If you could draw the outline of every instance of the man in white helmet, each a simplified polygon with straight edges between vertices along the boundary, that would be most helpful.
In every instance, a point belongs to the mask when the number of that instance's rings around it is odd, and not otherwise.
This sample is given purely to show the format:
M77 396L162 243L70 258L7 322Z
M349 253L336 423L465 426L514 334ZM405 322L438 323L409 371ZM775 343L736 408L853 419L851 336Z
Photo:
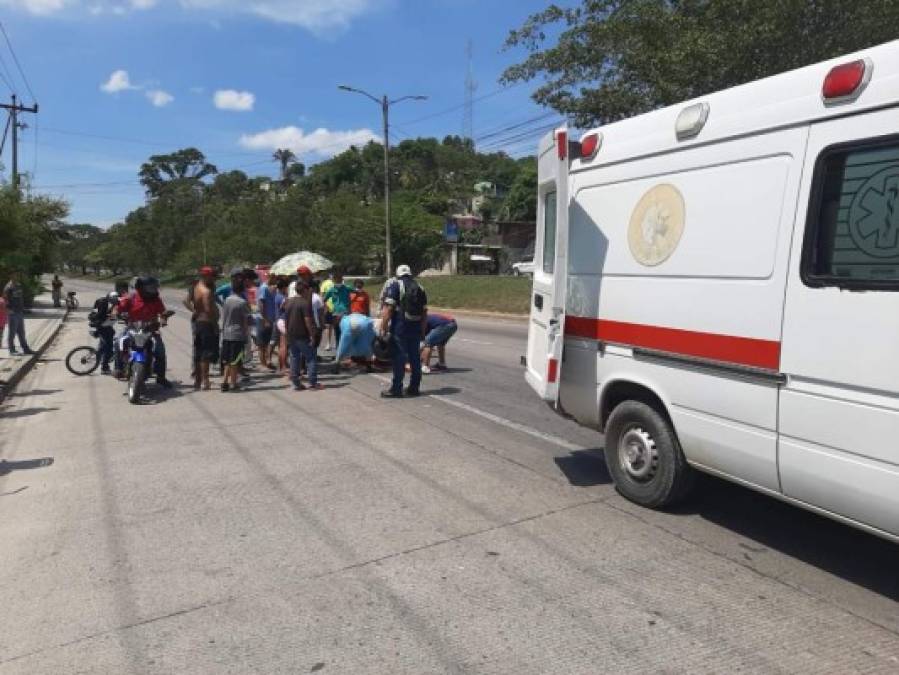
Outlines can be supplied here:
M396 271L396 282L390 285L386 293L381 318L381 335L389 334L392 351L393 379L390 389L380 393L383 398L400 398L404 396L419 396L422 373L419 346L426 332L427 318L427 296L424 290L413 277L409 265L400 265ZM411 372L409 387L403 390L405 366L408 361Z

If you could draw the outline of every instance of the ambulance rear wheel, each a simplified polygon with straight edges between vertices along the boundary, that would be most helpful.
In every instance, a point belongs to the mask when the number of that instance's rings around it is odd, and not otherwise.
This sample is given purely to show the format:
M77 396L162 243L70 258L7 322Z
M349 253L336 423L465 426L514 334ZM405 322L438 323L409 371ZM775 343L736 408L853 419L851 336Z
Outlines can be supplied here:
M674 430L666 417L653 407L640 401L628 400L616 406L609 417L605 435L605 462L618 490L626 498L641 505L652 508L671 506L684 498L692 486L694 479L694 471L687 463Z

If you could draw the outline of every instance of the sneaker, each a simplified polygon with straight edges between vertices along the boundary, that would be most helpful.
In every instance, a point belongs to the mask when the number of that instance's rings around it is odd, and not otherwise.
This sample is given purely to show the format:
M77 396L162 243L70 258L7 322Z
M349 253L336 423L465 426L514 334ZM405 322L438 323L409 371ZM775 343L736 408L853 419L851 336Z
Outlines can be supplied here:
M384 390L380 392L380 397L385 399L396 398L403 398L403 392L398 392L391 390Z
M420 396L420 391L417 389L413 389L411 387L407 388L406 387L404 394L408 397L416 397Z
M293 387L295 391L303 391L307 389L305 385L300 382L293 382Z
M32 355L36 354L36 352L30 348L26 348L22 351L26 355Z
M321 383L314 383L316 384L312 384L307 387L311 390L316 391L320 391L325 389L325 386Z
M12 355L18 355L19 353L17 350L13 349L9 349L9 354Z
M109 367L104 367L106 368L101 368L101 374L105 375L109 375L113 373Z
M230 387L229 383L225 382L224 381L221 385L221 392L226 393L230 391Z
M429 366L425 365L423 365L421 369L422 373L427 374L431 374L432 370Z

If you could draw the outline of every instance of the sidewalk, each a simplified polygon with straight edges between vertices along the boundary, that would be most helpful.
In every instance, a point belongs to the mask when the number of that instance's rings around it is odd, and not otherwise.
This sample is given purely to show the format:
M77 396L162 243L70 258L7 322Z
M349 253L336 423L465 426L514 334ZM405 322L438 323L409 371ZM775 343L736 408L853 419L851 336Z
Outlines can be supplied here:
M27 338L29 345L36 353L26 356L20 352L16 355L10 355L8 351L7 329L4 329L0 346L0 402L33 366L61 328L66 312L65 308L53 308L51 294L47 293L35 298L34 307L26 311L25 320ZM17 341L16 348L20 349Z

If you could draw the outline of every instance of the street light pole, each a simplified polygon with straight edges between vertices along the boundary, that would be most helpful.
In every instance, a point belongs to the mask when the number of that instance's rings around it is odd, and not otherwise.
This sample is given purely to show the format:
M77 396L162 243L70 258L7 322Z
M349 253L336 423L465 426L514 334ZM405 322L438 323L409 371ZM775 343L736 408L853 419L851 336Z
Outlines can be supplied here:
M391 100L384 94L380 99L363 90L344 85L338 85L339 90L357 93L365 96L381 106L383 127L384 169L385 232L386 254L385 258L386 276L391 276L393 271L391 232L390 195L389 141L389 107L404 100L426 100L427 96L418 95L406 96Z

